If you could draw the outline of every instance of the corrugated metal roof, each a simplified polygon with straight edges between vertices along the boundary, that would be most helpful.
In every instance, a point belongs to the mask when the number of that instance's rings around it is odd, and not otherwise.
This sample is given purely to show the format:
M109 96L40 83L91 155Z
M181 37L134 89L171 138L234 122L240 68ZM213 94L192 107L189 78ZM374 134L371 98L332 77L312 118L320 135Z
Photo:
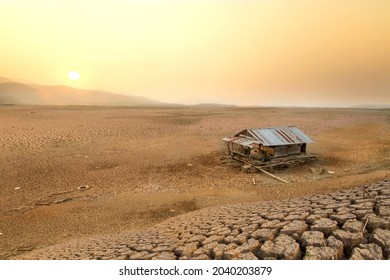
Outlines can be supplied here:
M296 144L311 143L314 141L307 136L297 128L293 126L287 126L285 127L263 128L247 129L248 133L255 139L259 141L263 146L272 146L287 145Z
M239 144L243 146L252 147L254 143L255 144L262 144L257 140L249 138L236 136L237 137L228 137L221 139L226 142L231 142Z

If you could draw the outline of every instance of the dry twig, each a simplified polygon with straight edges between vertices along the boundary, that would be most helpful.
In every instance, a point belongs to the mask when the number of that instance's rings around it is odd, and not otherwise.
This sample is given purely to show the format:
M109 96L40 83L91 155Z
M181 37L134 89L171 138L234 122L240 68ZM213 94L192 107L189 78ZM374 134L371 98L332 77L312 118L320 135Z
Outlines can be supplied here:
M289 182L285 180L270 173L260 168L256 167L254 168L256 168L262 172L270 176L271 177L276 179L285 183L289 183Z
M372 198L374 197L365 189L363 191L363 199L364 197L364 193L368 194L369 197Z
M362 230L363 233L368 223L369 218L367 216L366 221Z

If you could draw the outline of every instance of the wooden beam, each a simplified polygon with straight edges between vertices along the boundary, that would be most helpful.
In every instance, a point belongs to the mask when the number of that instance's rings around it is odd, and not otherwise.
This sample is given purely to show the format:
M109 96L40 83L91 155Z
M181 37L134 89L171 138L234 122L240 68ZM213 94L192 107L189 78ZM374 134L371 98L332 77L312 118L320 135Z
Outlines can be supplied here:
M262 169L255 166L254 166L255 168L264 173L268 175L273 178L285 183L289 183L289 182L283 179L268 172Z

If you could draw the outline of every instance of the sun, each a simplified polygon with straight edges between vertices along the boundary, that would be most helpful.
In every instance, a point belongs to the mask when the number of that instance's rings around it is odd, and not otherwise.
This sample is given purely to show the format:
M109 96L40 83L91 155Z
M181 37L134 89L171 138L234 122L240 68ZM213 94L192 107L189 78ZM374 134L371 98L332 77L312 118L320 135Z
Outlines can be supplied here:
M75 70L71 70L73 71L69 71L67 75L70 80L75 81L79 80L81 76L79 72Z

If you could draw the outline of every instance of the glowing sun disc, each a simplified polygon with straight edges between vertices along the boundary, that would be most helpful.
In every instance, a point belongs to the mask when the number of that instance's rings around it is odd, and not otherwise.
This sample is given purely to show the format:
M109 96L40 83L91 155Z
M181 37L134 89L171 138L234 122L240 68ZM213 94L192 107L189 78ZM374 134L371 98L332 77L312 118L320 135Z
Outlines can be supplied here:
M67 73L69 74L67 75L70 80L75 81L79 80L81 76L79 72L74 70L71 71Z

